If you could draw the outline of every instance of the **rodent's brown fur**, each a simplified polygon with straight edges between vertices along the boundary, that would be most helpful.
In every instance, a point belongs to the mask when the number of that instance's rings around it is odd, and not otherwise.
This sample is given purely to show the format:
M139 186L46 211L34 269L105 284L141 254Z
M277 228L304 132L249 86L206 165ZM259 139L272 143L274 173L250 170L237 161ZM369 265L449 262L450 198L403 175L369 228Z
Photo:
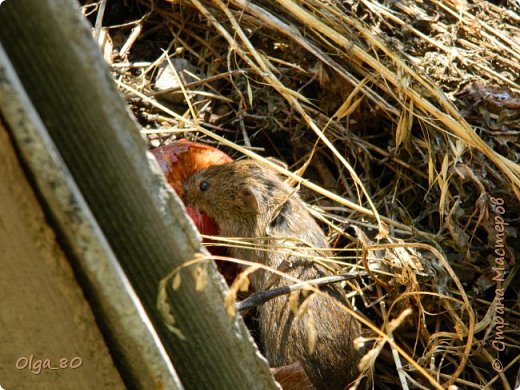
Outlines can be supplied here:
M323 232L306 209L304 204L293 188L283 182L275 172L261 163L247 159L223 165L213 166L190 177L184 184L184 200L187 205L193 206L216 220L221 236L252 238L256 244L278 246L280 250L262 250L234 248L230 250L232 256L264 264L302 280L308 280L328 275L328 271L307 259L313 256L326 256L319 248L329 248L328 243ZM336 286L321 289L327 294L313 294L308 312L296 320L289 307L287 294L264 303L259 310L260 330L266 356L271 366L278 367L300 361L315 386L319 389L343 389L356 377L360 353L353 348L353 340L361 334L358 322L338 306L333 300L345 301L343 292ZM291 284L289 280L264 271L257 271L249 276L255 292ZM307 321L311 316L316 338L314 350L310 353ZM201 184L204 180L207 184L206 190L201 192ZM288 254L288 250L296 251L304 256Z

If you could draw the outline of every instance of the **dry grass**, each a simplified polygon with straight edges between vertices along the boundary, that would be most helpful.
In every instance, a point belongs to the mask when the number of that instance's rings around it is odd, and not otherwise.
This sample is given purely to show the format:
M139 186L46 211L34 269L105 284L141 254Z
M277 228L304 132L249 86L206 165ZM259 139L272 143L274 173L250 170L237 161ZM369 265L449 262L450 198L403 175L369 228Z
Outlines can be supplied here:
M373 341L366 362L370 370L363 388L375 379L377 387L427 388L454 385L465 388L514 388L519 365L520 310L516 260L520 205L520 17L513 1L503 1L502 7L486 2L428 0L395 2L316 0L242 1L199 0L167 1L127 0L129 7L111 10L114 22L99 30L111 38L103 44L115 77L151 144L157 146L181 137L218 145L235 157L273 156L289 163L290 170L264 160L299 185L337 250L335 260L366 269L371 275L356 285L357 306L367 323L366 334ZM158 93L154 88L156 67L165 57L186 59L198 70L195 79L174 91ZM493 281L497 244L496 216L506 220L503 282ZM496 313L509 323L504 329L506 351L498 352L490 345L496 336ZM160 98L178 92L187 98L183 104L169 104ZM492 371L492 363L498 358L505 368L502 372ZM88 7L94 22L97 16L95 2ZM492 200L501 197L505 214ZM496 300L498 288L504 288L504 296Z

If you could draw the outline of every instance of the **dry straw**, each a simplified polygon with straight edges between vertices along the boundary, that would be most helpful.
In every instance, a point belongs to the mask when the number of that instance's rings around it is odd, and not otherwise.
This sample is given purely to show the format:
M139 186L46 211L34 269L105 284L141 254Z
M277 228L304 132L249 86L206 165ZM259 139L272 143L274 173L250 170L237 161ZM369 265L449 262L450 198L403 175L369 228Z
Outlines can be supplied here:
M181 136L218 145L233 154L261 160L304 189L313 212L328 230L340 264L354 264L371 275L362 282L355 282L358 310L353 312L365 325L365 333L372 346L363 363L369 380L410 388L450 387L491 388L498 381L503 388L511 388L512 367L518 360L519 313L506 298L504 311L511 326L504 336L510 352L499 355L490 345L495 317L490 270L493 265L494 211L488 199L501 196L509 207L504 218L514 219L520 212L519 122L520 118L520 46L513 41L520 36L520 17L511 9L484 2L430 0L396 2L317 0L244 1L199 0L168 1L130 0L134 21L108 27L120 55L113 60L114 75L152 143L167 143ZM157 64L168 56L171 64L181 57L199 69L196 80L179 87L186 99L185 106L173 106L160 99L173 92L153 89ZM518 290L513 259L515 244L508 242L505 291ZM489 375L491 363L497 356L504 360L504 371ZM289 170L263 158L270 154L291 164ZM245 282L243 277L233 286L228 309ZM217 245L246 245L238 239L219 239ZM511 237L520 233L511 222L506 233ZM173 279L174 288L183 288L178 279Z

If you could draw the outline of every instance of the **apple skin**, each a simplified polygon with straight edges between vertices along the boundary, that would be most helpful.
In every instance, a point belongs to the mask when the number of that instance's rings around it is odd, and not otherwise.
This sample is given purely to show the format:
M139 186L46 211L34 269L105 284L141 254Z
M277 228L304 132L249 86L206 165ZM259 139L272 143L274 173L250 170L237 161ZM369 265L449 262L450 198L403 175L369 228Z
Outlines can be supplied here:
M168 182L180 197L182 197L183 191L183 182L194 173L213 165L218 165L228 163L233 161L227 154L215 148L210 146L181 139L171 144L149 150L157 160ZM218 227L215 221L211 218L191 207L187 207L187 212L195 224L200 233L206 235L218 235Z
M170 186L175 190L178 195L182 197L183 191L183 182L194 173L213 165L219 165L232 162L234 160L223 152L215 148L210 146L181 139L171 144L149 150L155 157ZM195 208L187 206L186 211L201 234L209 236L219 236L219 231L218 226L214 220ZM235 263L218 261L217 264L219 270L230 285L238 273L238 268ZM208 249L212 255L227 255L226 248L210 245ZM213 243L212 239L204 238L202 242L209 244Z
M179 196L182 196L183 190L182 183L189 177L196 172L205 169L210 166L229 163L233 161L227 154L215 148L210 146L181 139L171 144L149 150L154 155L167 179L168 183L172 186Z

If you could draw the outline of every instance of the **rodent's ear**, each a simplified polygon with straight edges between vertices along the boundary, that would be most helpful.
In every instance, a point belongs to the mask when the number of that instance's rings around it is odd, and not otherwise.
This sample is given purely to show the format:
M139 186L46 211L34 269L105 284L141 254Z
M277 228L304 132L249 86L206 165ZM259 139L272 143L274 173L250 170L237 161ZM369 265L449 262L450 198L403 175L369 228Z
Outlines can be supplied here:
M242 200L244 204L244 205L248 210L257 211L259 207L257 196L254 191L248 188L244 188L242 192Z
M284 162L273 157L268 157L265 159L285 169L288 169L288 165Z

